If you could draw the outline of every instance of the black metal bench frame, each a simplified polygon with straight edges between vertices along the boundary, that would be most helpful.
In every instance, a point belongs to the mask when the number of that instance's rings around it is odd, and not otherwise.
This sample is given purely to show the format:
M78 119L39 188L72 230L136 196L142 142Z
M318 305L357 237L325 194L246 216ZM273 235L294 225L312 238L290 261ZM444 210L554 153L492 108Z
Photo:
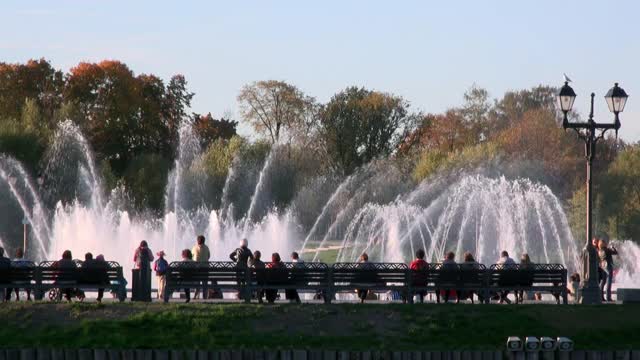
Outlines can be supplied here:
M110 290L116 293L119 301L123 302L126 298L126 280L124 279L122 267L116 262L111 261L105 262L105 268L82 268L83 261L74 261L75 268L62 268L58 267L58 261L46 261L42 262L35 268L36 274L36 281L32 288L35 290L35 296L37 300L42 300L46 291L54 289L70 288L84 290L96 290L101 289Z
M567 275L567 270L562 264L536 264L524 266L517 264L492 264L487 274L487 287L493 292L507 291L544 292L551 293L555 297L558 304L562 301L563 304L568 304Z

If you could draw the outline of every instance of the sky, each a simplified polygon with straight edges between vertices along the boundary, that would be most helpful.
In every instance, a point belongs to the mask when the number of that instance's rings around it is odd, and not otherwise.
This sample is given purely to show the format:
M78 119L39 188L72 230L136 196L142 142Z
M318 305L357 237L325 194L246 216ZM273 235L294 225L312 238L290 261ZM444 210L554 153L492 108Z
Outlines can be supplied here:
M153 73L167 80L174 74L184 74L194 95L191 111L219 116L230 112L238 119L236 96L242 86L253 81L273 79L287 81L322 102L347 86L355 85L402 95L417 110L436 113L462 104L464 92L474 84L487 89L493 98L500 98L505 91L529 88L540 84L561 86L564 72L574 80L572 85L578 95L574 109L585 115L589 110L589 93L596 92L596 121L613 121L603 97L615 81L631 95L621 119L620 137L628 141L640 141L640 95L640 90L640 30L640 2L636 1L441 1L336 1L332 0L312 1L114 1L24 1L4 0L0 9L0 62L19 62L43 57L65 71L82 61L121 60L136 73ZM251 136L251 129L241 126L240 133Z

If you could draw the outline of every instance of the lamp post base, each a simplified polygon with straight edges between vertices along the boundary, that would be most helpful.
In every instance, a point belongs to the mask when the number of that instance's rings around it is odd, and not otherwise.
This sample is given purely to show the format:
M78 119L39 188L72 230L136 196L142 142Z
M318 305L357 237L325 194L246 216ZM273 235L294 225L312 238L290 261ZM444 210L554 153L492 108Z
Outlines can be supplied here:
M594 286L587 283L581 288L582 294L582 304L594 305L595 304L601 304L602 297L600 289L598 286Z

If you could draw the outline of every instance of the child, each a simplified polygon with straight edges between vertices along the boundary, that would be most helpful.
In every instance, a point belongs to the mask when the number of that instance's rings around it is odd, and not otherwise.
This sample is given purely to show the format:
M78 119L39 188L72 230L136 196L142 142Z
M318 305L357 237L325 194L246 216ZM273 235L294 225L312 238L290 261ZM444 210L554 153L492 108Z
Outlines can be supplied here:
M164 251L160 251L156 254L158 258L154 263L154 271L156 272L156 276L158 280L158 299L164 300L166 278L166 274L169 266L168 262L164 259L165 253Z
M580 280L580 275L577 273L575 273L570 276L569 281L570 279L568 286L568 294L574 299L573 301L578 304L581 303L581 299Z

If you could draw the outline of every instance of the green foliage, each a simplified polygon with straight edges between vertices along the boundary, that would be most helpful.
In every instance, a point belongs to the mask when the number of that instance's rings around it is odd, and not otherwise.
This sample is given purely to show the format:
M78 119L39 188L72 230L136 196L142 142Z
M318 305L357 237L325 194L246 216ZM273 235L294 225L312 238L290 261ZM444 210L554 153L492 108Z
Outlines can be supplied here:
M167 176L171 162L167 159L158 154L141 154L132 159L124 173L123 180L130 197L136 210L141 211L149 210L159 212L163 209L164 203L164 190L166 186Z
M236 136L236 127L238 123L235 121L223 118L218 119L214 119L210 112L206 115L193 114L194 120L193 126L194 130L201 142L202 148L207 148L217 140L219 139L228 140L235 136Z
M466 147L458 151L446 152L438 149L434 150L427 150L422 153L413 171L413 178L417 183L437 172L455 169L470 169L481 165L487 161L497 157L500 153L498 145L492 142L488 142L474 146Z
M234 160L242 150L248 146L247 141L239 136L235 136L228 140L219 138L212 143L200 158L194 163L189 172L193 176L198 176L204 179L206 183L204 187L205 193L205 203L215 208L220 207L223 188L228 175L229 170Z
M607 174L597 180L602 183L600 187L602 195L602 209L604 220L612 237L623 239L631 238L636 239L640 239L640 143L627 148L618 155L615 160L609 167Z
M385 93L354 87L349 87L333 96L329 103L324 106L320 113L321 123L321 136L324 142L327 154L335 166L346 174L350 174L358 167L380 156L387 156L393 151L404 137L415 120L409 113L409 104L400 97Z
M9 154L24 164L34 174L45 152L47 145L47 138L43 138L41 133L37 130L25 128L22 124L12 120L0 120L0 154L4 153Z

